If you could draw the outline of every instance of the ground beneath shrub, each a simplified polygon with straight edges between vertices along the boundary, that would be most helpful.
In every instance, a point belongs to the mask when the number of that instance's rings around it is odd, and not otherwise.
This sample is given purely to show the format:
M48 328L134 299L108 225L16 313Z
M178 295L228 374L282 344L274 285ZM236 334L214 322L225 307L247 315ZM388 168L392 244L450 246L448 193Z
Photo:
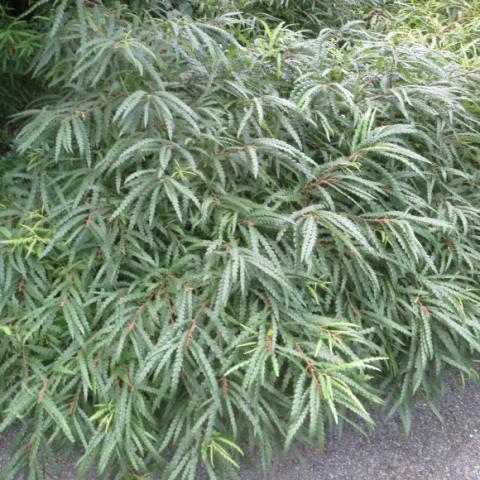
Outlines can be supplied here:
M443 426L424 404L419 404L417 408L411 437L406 440L399 419L394 419L384 424L380 422L368 439L353 430L347 429L341 438L331 438L323 452L312 449L302 449L303 461L291 456L283 460L270 478L277 480L454 480L480 480L480 388L475 385L469 385L463 390L451 387L441 405L445 420ZM72 480L76 479L73 458L59 458L59 479ZM9 457L12 432L0 436L0 473ZM250 468L243 468L242 480L259 480L261 476Z
M400 419L396 418L386 423L378 422L377 427L371 434L368 439L356 431L348 428L340 439L331 438L323 452L307 449L301 450L305 458L303 462L291 457L282 461L278 470L271 478L278 480L480 480L480 387L472 384L463 389L450 387L440 407L445 420L442 425L426 405L419 403L416 409L411 436L406 439ZM252 472L246 472L241 480L259 480L259 475Z

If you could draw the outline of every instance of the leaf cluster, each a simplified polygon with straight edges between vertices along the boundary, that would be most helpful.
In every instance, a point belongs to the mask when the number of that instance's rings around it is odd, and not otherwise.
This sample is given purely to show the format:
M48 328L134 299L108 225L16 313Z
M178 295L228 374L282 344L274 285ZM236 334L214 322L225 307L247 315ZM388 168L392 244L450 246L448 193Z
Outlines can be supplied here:
M294 440L323 444L326 430L348 423L372 427L369 409L386 396L391 411L400 411L408 430L413 399L422 394L433 407L448 369L474 377L473 361L480 348L478 271L480 231L478 190L479 116L474 106L480 80L453 60L421 43L405 43L357 24L323 30L316 36L236 12L205 16L138 14L121 3L57 1L34 72L48 87L45 95L15 118L24 125L11 152L0 160L0 431L20 421L22 429L4 478L44 478L57 448L82 447L79 477L96 467L98 478L138 478L155 468L166 479L196 479L201 466L211 478L235 478L240 458L254 448L266 473L281 441L287 450Z

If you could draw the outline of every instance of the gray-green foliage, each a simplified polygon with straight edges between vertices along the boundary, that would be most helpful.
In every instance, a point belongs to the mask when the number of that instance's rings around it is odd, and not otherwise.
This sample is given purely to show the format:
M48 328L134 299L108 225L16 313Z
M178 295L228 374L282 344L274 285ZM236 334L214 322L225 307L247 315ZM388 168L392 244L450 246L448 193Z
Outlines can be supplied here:
M16 119L25 123L13 152L2 160L0 187L0 402L2 430L19 420L23 427L5 478L49 478L43 467L58 446L78 445L84 453L79 462L80 475L98 465L98 478L135 478L155 467L167 479L195 479L201 464L211 478L234 478L244 445L256 448L266 470L281 440L287 449L294 439L322 444L326 427L359 420L372 425L368 410L387 391L389 405L402 413L408 428L412 398L420 393L433 402L447 368L473 375L472 358L479 349L479 297L478 120L473 109L478 80L444 57L419 44L399 44L394 35L383 37L350 25L309 38L284 26L264 23L233 13L207 19L176 15L137 17L124 7L79 1L60 1L36 73L51 91Z
M256 18L267 18L284 21L289 25L305 32L318 32L321 27L339 25L350 19L361 19L365 16L368 18L372 9L378 9L387 4L389 0L338 0L334 2L327 0L198 0L186 1L191 4L194 13L216 13L228 11L238 11Z

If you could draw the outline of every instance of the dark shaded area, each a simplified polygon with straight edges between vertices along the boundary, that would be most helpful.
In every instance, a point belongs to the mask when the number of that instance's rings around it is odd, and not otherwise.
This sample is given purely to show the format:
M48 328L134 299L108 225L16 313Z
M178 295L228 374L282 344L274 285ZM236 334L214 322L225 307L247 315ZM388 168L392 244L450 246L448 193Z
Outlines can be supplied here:
M1 3L8 9L10 14L15 16L19 16L26 12L31 5L31 0L2 0Z

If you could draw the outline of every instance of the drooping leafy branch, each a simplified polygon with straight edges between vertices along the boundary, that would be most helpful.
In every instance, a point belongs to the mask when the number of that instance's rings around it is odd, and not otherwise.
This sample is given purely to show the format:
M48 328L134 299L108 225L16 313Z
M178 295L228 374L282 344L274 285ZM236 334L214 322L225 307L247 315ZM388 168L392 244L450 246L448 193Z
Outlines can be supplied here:
M2 160L0 227L0 386L1 430L22 419L21 442L6 473L8 479L23 472L40 479L52 445L80 444L84 452L79 464L81 475L95 465L99 477L131 478L157 467L166 479L195 479L201 463L213 479L223 466L226 478L235 478L243 441L257 448L266 471L280 438L287 449L295 439L323 444L325 428L356 417L372 425L367 406L379 403L379 384L388 385L390 407L401 411L408 428L412 399L420 392L432 403L443 380L443 372L450 367L473 376L472 357L480 349L478 273L478 117L473 108L478 81L458 64L419 43L407 43L356 26L325 30L313 37L287 27L225 10L218 16L136 14L125 4L59 1L35 71L49 93L15 118L24 124L13 151Z

